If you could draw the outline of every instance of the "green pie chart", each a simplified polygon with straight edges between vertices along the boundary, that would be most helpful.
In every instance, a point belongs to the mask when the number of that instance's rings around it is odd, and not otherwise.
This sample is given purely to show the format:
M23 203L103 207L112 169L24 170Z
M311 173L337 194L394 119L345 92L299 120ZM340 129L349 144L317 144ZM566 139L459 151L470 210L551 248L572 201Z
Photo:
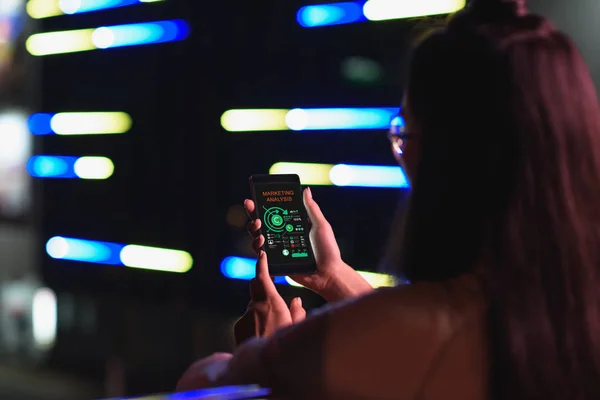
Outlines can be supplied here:
M271 219L272 224L277 227L277 226L281 226L284 222L283 217L282 217L279 215L273 215Z
M266 228L270 231L277 233L284 232L285 230L285 223L284 214L285 210L279 207L273 207L269 208L263 207L265 211L264 216L264 220Z

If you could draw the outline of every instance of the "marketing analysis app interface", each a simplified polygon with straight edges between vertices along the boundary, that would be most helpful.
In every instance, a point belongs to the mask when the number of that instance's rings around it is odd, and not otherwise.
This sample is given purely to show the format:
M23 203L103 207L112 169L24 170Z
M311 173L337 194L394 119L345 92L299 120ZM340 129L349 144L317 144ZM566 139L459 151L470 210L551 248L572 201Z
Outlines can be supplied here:
M302 193L298 184L290 183L255 184L255 193L257 204L257 210L262 222L262 231L265 238L265 250L269 258L269 263L276 264L288 264L308 262L312 262L312 256L309 246L307 218L302 199Z

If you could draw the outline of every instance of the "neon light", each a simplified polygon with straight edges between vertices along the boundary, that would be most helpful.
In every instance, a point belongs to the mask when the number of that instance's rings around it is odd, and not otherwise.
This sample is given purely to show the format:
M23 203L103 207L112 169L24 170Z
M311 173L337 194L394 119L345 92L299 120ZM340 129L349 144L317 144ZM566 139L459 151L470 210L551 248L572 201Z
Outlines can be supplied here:
M55 259L75 261L107 265L122 266L139 269L178 273L184 273L190 270L193 264L193 257L185 251L135 245L128 245L106 242L69 238L57 236L50 239L46 245L46 251L49 256Z
M46 247L47 254L54 259L58 259L111 265L122 265L119 255L121 251L125 246L113 243L61 237L53 237L47 242Z
M52 131L51 124L52 119L55 114L46 114L38 113L30 116L28 120L28 124L30 132L35 135L46 135L56 133Z
M26 6L26 10L28 15L32 18L37 19L50 17L55 16L62 15L63 13L58 4L58 1L48 0L29 0Z
M396 19L402 19L453 13L465 7L467 0L370 0L368 1L360 1L344 2L307 6L300 8L297 14L297 20L300 25L307 28L355 23L368 20L377 21Z
M390 123L391 126L398 127L403 127L405 124L404 118L402 116L398 115L399 116L394 117Z
M37 178L77 178L77 176L73 170L73 164L77 161L78 157L52 156L34 156L27 162L27 169L30 175Z
M322 185L329 186L333 185L330 179L329 174L334 165L332 164L322 164L300 163L289 163L281 162L273 165L269 170L269 174L296 174L300 177L300 181L305 185Z
M367 20L363 13L363 7L366 1L357 1L355 2L345 2L322 5L314 5L302 7L297 14L297 20L300 25L306 28L354 23Z
M256 267L256 259L237 257L227 257L222 260L220 265L221 273L226 277L231 279L246 280L250 280L255 277ZM285 277L275 277L274 282L277 284L287 284Z
M35 19L39 19L57 16L66 14L68 15L92 12L106 9L117 8L144 3L159 2L164 0L30 0L27 4L27 12L29 16Z
M112 161L105 157L81 157L75 161L73 168L74 172L80 179L101 180L109 178L114 173L114 165Z
M92 41L92 36L95 29L84 29L80 30L63 31L35 34L29 37L26 42L26 47L29 53L35 56L41 56L53 54L60 54L95 50L96 48Z
M382 108L325 108L309 109L299 108L290 110L274 109L262 109L230 110L224 113L221 119L223 128L231 132L276 131L293 130L297 131L324 130L388 130L391 118L398 113L398 108L386 107Z
M271 390L254 385L250 385L246 386L233 386L223 387L204 389L187 392L174 393L164 396L153 396L137 399L140 400L194 400L219 398L226 399L235 399L267 397L271 394ZM127 398L116 398L112 400L133 400L129 397Z
M287 130L286 120L286 116L289 110L275 109L257 109L253 110L230 110L225 112L221 118L221 123L223 128L230 132L268 131L274 131Z
M402 168L395 166L378 166L337 164L339 165L325 164L299 163L280 162L273 165L268 172L271 174L298 174L302 183L306 185L316 185L350 187L389 188L409 188L410 184Z
M73 178L99 180L108 179L114 173L114 165L111 160L105 157L83 157L61 156L38 155L30 158L27 164L27 170L32 177L39 178Z
M190 254L183 251L157 248L144 246L128 245L123 248L120 253L121 262L126 266L132 268L179 273L184 273L190 270L193 264L193 260Z
M189 35L189 27L186 21L180 20L164 21L111 26L89 29L53 32L34 34L27 39L26 46L29 53L35 56L41 56L112 48L153 44L183 40Z
M334 185L348 187L363 187L386 188L409 188L408 180L401 167L383 166L350 165L340 164L333 167L330 172L329 176Z
M397 284L397 279L390 275L370 272L361 271L357 271L373 288L390 287L395 287ZM304 286L295 282L290 278L286 276L286 280L291 286L300 287Z
M92 40L97 48L102 49L160 43L176 41L184 39L189 35L189 28L186 22L181 20L175 20L173 21L165 21L146 23L141 23L97 28L92 35Z
M296 109L292 110L287 114L286 119L287 126L291 129L296 131L311 130L357 130L388 129L391 119L398 112L398 108L336 108L332 109Z
M372 21L378 21L409 18L453 13L458 11L465 7L467 0L431 0L409 1L387 0L369 0L364 6L363 11L366 18Z
M221 273L226 277L231 279L246 280L250 280L255 277L256 261L255 259L231 256L222 260L221 265ZM396 280L392 276L368 272L356 271L362 276L374 287L391 287L396 285ZM288 277L275 277L275 284L283 284L292 285L298 287L302 287L302 286L294 282Z
M110 134L120 134L125 133L130 130L132 123L131 117L127 113L121 112L74 112L72 113L44 114L42 113L30 115L28 123L31 133L35 135L46 135L50 134L65 135L87 135Z

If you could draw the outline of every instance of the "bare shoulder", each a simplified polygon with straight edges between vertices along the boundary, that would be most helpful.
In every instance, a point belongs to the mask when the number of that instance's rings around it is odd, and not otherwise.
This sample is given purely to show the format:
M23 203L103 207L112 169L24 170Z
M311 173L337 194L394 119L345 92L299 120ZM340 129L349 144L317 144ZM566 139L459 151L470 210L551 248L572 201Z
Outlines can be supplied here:
M420 283L393 288L381 289L370 294L341 306L334 314L333 318L339 320L345 320L347 315L352 315L354 319L359 314L371 323L378 324L385 324L389 330L394 324L406 328L410 326L428 329L436 325L441 329L447 328L452 331L452 325L460 324L461 320L482 312L485 307L483 292L477 278L471 275L466 275L459 278L444 282L428 283Z
M474 277L465 276L455 280L441 283L423 283L388 289L380 290L356 300L336 307L328 312L325 343L327 380L329 392L338 394L351 389L352 393L377 393L384 397L386 393L403 393L407 395L418 391L439 352L466 322L483 315L485 307L480 286ZM348 382L355 383L349 387ZM349 370L348 365L354 366Z

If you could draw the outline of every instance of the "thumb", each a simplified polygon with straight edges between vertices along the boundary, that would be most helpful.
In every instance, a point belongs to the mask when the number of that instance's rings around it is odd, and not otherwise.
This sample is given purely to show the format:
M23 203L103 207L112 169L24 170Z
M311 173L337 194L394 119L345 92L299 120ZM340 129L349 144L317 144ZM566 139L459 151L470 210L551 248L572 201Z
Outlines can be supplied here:
M290 312L293 324L303 321L306 317L306 312L302 305L302 301L300 297L297 297L292 300L290 307Z
M250 290L251 300L254 302L262 302L273 296L279 296L274 283L269 274L268 263L267 257L265 252L261 251L258 258L256 266L256 278L251 281L250 286Z
M314 200L312 196L311 188L306 188L303 193L303 199L305 207L307 211L308 216L312 224L315 228L320 225L323 225L328 223L319 206Z

